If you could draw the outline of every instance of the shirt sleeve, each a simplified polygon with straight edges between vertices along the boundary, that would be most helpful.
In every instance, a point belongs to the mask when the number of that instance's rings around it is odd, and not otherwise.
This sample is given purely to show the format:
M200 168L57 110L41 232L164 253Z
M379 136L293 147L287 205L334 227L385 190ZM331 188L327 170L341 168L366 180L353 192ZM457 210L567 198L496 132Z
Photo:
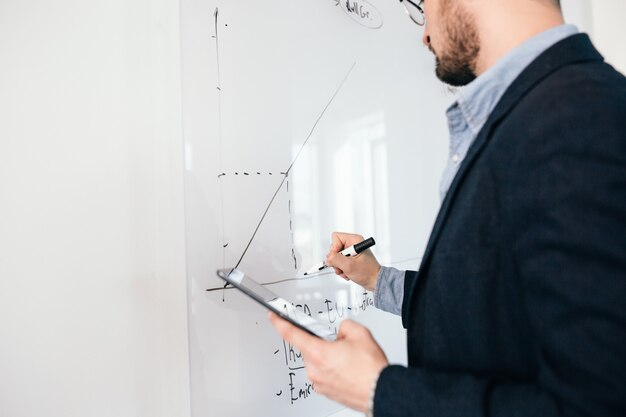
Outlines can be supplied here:
M374 303L377 308L396 315L401 315L403 298L404 298L404 282L405 272L391 267L382 266L379 272L376 283L374 294Z

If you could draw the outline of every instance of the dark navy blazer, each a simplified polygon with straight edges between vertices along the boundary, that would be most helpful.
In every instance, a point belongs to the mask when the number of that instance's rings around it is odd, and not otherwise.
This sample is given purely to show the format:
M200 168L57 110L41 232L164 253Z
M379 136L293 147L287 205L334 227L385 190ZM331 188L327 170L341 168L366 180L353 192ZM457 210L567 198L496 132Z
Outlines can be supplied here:
M389 366L380 375L375 395L374 417L401 416L447 417L494 416L595 416L626 416L626 79L605 62L585 34L571 36L548 49L524 70L505 93L469 151L441 207L419 272L406 272L402 319L407 330L409 367Z

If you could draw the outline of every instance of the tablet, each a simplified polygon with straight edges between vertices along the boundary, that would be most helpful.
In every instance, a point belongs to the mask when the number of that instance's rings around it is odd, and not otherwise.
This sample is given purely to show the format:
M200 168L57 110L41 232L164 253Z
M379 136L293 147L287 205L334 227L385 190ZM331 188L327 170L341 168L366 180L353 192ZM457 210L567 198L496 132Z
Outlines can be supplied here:
M299 310L290 302L280 297L257 282L238 269L222 269L217 271L217 275L228 283L242 292L268 309L301 329L313 335L333 342L336 338L336 334L330 330L328 325L310 316Z

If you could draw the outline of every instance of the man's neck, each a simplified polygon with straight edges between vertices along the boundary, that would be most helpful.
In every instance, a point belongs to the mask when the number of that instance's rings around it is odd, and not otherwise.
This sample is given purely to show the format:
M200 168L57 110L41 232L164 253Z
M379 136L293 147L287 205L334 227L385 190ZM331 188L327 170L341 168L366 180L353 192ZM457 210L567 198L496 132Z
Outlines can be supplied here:
M480 17L477 21L481 43L481 48L476 65L476 75L482 74L513 49L532 37L549 29L564 24L563 16L558 8L539 2L524 1L514 0L516 1L490 2L488 6L475 15Z

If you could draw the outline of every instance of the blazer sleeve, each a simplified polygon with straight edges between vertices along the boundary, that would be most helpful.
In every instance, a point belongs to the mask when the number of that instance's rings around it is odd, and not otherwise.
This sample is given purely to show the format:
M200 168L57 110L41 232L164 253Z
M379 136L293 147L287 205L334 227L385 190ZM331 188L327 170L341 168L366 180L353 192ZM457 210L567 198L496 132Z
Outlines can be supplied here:
M511 158L510 169L518 172L509 175L511 190L503 190L502 206L507 213L508 237L522 291L519 296L535 339L537 375L531 380L513 380L498 376L389 365L381 374L376 388L374 413L375 417L425 416L451 417L468 416L516 416L520 417L593 416L625 417L626 413L626 98L623 79L620 88L611 89L602 85L582 84L570 94L558 95L541 103L535 101L526 125L512 124L506 128L511 141L520 141Z

